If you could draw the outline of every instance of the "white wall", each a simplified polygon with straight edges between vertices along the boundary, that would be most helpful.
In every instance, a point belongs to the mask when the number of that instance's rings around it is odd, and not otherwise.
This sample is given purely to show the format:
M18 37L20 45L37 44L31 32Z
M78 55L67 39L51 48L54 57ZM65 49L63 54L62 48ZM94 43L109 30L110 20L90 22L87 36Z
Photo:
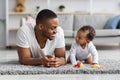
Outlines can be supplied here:
M65 11L89 11L90 9L91 4L90 6L90 0L33 0L35 1L31 0L27 0L25 1L26 11L29 12L34 12L36 10L36 6L40 6L40 9L48 8L48 7L54 11L58 11L58 6L61 5L65 5L66 8ZM120 0L93 0L92 10L95 11L116 11L120 10ZM12 5L9 5L9 11L14 11L14 8L16 3L15 1L17 0L9 0L9 3ZM49 6L47 2L47 1L50 1Z
M91 6L93 11L96 11L94 12L99 11L119 11L120 9L120 0L92 0L93 4L92 6L90 4L90 0L50 0L50 9L51 9L55 11L59 10L58 9L58 6L62 4L66 6L65 12L66 11L89 11L90 10L90 6Z
M0 0L0 48L4 48L5 46L5 0Z
M5 19L5 0L0 0L0 19Z
M50 9L55 10L53 11L58 11L59 4L60 5L65 5L66 9L65 7L65 11L83 11L87 10L88 12L89 8L90 4L89 5L89 0L51 0L50 3Z
M120 0L93 0L93 7L92 5L93 11L120 11Z

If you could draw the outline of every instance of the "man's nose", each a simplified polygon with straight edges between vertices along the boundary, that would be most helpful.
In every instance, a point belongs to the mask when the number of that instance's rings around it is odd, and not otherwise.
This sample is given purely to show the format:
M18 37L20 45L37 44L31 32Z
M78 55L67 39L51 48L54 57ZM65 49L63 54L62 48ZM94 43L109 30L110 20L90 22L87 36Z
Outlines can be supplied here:
M57 33L57 29L55 29L54 32L55 35Z

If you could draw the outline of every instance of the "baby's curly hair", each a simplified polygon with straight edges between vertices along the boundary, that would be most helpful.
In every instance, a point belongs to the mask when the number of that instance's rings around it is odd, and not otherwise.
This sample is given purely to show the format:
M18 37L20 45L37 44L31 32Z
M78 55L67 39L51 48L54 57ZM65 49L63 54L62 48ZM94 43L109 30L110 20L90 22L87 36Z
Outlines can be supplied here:
M78 31L83 31L84 32L88 31L87 38L88 40L92 41L94 38L96 34L95 30L92 26L88 25L85 25L81 27Z

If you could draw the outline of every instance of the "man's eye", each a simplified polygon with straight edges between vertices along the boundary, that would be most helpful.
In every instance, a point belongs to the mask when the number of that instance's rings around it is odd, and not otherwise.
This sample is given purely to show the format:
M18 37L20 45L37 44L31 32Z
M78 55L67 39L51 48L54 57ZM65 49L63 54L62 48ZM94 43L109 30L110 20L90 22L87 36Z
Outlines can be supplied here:
M56 29L56 27L51 27L51 31L52 30Z
M51 29L52 30L54 30L53 26Z
M85 39L80 37L79 36L79 40Z

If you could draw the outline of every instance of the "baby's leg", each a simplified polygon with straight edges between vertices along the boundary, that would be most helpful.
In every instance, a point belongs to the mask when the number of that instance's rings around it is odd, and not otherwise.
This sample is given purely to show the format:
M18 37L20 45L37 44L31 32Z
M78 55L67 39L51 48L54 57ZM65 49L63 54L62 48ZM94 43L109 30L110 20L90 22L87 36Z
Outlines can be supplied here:
M86 60L85 58L85 63L90 64L92 64L92 56L90 55Z

